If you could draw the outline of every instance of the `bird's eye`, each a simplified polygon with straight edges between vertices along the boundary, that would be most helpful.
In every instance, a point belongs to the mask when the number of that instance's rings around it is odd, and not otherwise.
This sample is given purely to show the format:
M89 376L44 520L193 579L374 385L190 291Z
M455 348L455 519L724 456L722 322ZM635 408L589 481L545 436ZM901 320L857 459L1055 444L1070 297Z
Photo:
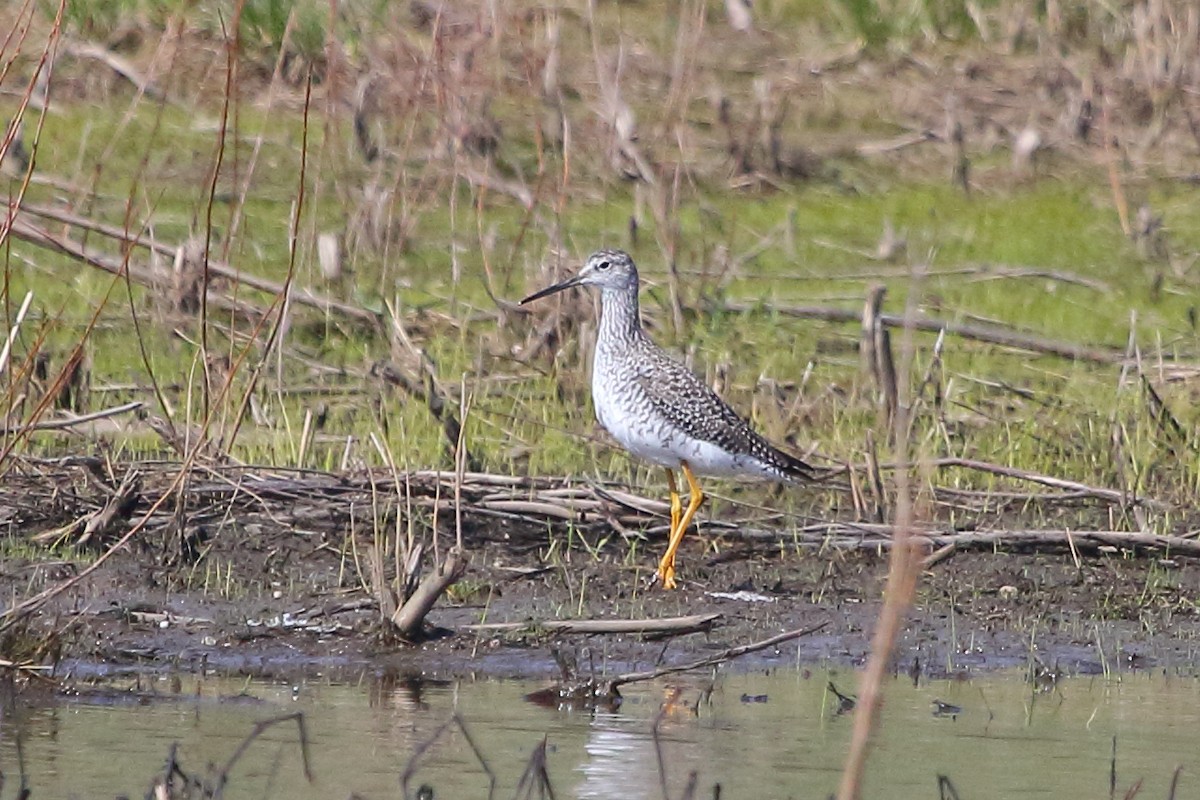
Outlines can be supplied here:
M597 264L597 269L603 271L609 269L611 265L611 261L605 260L601 261Z

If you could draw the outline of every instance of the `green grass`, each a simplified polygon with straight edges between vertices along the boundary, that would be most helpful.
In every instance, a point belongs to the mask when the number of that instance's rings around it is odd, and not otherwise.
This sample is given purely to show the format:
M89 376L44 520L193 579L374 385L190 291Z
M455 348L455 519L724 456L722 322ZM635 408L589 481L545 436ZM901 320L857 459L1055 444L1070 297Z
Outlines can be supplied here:
M514 357L554 300L521 314L499 313L485 291L483 233L498 295L511 302L537 286L538 266L560 246L572 264L598 245L629 247L643 268L643 311L660 344L684 356L708 379L724 368L727 398L773 438L840 462L860 462L876 415L858 363L856 326L795 319L780 309L809 303L858 310L869 284L888 285L887 311L901 314L910 300L923 314L952 321L990 320L1063 341L1124 348L1132 327L1163 400L1192 437L1198 420L1187 384L1156 375L1156 360L1195 357L1194 282L1183 263L1200 248L1192 191L1149 170L1126 188L1163 214L1176 263L1148 262L1120 229L1107 174L1087 160L1055 162L1051 172L1016 180L1001 155L977 152L970 195L948 185L939 156L908 162L860 158L841 146L827 151L833 178L769 189L731 190L722 167L693 166L674 218L685 325L676 331L669 306L670 283L652 214L607 167L604 136L588 98L568 99L579 139L568 186L560 186L562 156L535 150L530 121L540 102L509 61L474 76L495 91L504 135L493 175L530 174L543 158L547 185L535 220L500 192L479 193L427 164L439 137L435 103L414 117L418 147L394 141L383 166L368 166L355 154L347 115L312 109L295 271L296 283L378 311L394 303L455 402L463 379L472 398L466 441L486 469L658 483L662 478L594 436L580 335L595 329L585 302L554 359L522 364ZM212 253L218 257L239 213L228 259L246 272L282 281L289 271L288 234L300 188L302 121L295 92L270 111L249 91L236 106L214 204L208 205L220 105L138 104L126 118L126 100L62 102L47 117L38 152L38 170L99 193L74 198L77 212L114 225L151 220L154 238L176 244L212 222ZM1170 449L1135 381L1119 389L1117 367L1070 362L949 337L935 381L945 403L918 405L913 440L922 456L961 455L1101 485L1179 496L1198 488L1200 467L1194 446ZM18 360L40 348L56 369L101 311L85 345L91 361L94 408L137 398L154 405L152 374L179 418L199 422L202 399L198 320L163 309L159 290L133 286L24 242L12 241L5 256L4 304L10 316L27 290L37 299L16 346ZM271 425L244 420L231 454L254 463L296 464L304 413L325 406L326 423L305 464L337 469L349 436L365 464L381 463L368 438L379 435L401 468L452 466L441 430L423 405L362 376L373 362L395 356L387 335L294 306L280 373L272 354L254 392ZM347 249L348 279L334 286L322 279L315 257L315 233L346 230L356 216L361 188L375 168L416 222L409 240L388 250ZM818 141L902 130L861 85L796 105L795 125ZM637 8L602 18L603 46L619 31L667 53L675 46L676 22L637 27ZM250 326L211 311L209 353L240 360ZM630 97L648 134L641 141L661 158L676 157L654 114L653 100L631 73ZM923 263L928 274L915 281L906 268L869 259L887 223L908 239L909 263ZM255 345L213 414L227 431L262 351ZM281 38L286 15L264 1L242 20L267 49ZM721 148L695 87L684 116L697 153ZM765 6L765 17L796 25L805 38L827 21L804 2ZM1104 290L1041 277L1002 277L986 265L1059 271L1104 284ZM162 454L158 438L141 431L110 444L124 458ZM958 488L995 489L1004 482L974 472L944 471L937 482ZM930 366L933 335L916 334L909 379L917 382ZM743 112L750 104L751 73L717 74ZM563 71L581 93L589 87L590 45ZM80 447L79 442L42 434L25 446L40 453ZM784 507L822 510L837 499L787 496ZM26 202L57 203L64 190L33 185ZM264 137L244 203L238 203L258 135ZM301 32L311 46L319 21L304 17ZM541 40L525 30L510 34L535 51ZM143 362L130 317L134 310L142 322ZM954 12L955 4L925 5L925 16ZM724 302L750 303L747 313L721 311ZM629 218L639 215L639 241L629 242ZM312 363L345 369L347 375L314 372ZM243 297L265 307L272 298L248 290ZM1120 453L1113 448L1114 425L1126 431ZM723 262L755 252L727 274ZM76 28L110 24L80 16ZM892 458L884 436L877 434L884 461ZM584 45L576 25L566 45ZM403 133L407 116L389 120ZM462 279L451 276L452 250Z

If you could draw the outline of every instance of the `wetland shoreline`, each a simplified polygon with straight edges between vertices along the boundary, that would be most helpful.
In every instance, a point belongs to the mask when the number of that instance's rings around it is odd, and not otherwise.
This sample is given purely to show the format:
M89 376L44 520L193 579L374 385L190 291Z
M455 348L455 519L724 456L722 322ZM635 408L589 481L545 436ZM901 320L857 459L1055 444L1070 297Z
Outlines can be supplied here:
M233 28L218 5L29 4L0 10L15 38L0 78L10 219L2 231L4 347L0 362L0 656L14 675L53 666L86 678L172 669L264 674L381 670L597 677L689 661L799 628L824 627L793 642L729 661L728 669L864 664L883 599L897 508L912 502L923 563L914 606L905 611L892 672L958 676L1022 665L1039 674L1196 669L1200 357L1195 297L1200 290L1198 18L1184 2L1033 10L1025 3L913 5L913 18L883 4L761 3L730 20L711 2L664 15L654 4L410 4L409 14L380 14L373 4L293 3L281 18L251 1ZM681 590L664 593L645 584L665 543L665 488L593 425L585 373L596 330L592 300L569 294L522 311L514 300L558 280L598 245L628 249L642 268L641 314L650 334L766 436L839 478L793 492L719 484L680 554ZM431 609L422 642L401 643L388 623L457 546L470 564ZM663 620L719 614L694 633L561 633L538 622Z
M526 508L466 483L461 521L469 568L428 615L425 641L404 644L388 631L369 564L396 554L377 550L380 529L394 530L405 498L371 499L351 476L243 472L237 500L201 469L190 484L188 525L181 533L169 512L150 514L141 532L117 546L97 568L98 547L111 545L152 507L153 489L171 471L143 466L142 493L113 531L96 528L96 540L55 562L38 555L7 560L0 587L8 597L52 594L26 616L7 619L4 634L11 653L54 652L62 674L90 680L141 672L212 670L254 676L318 674L347 676L378 670L440 675L472 673L520 678L561 676L569 663L575 676L600 680L618 673L683 663L799 628L823 626L819 631L775 648L729 660L732 670L861 666L868 654L888 570L885 540L841 547L834 538L801 541L792 533L713 516L683 540L680 589L667 592L648 583L663 535L660 509L647 499L638 511L616 486L603 487L611 506L584 503L595 487L538 479L502 479L520 487ZM928 676L965 676L1021 666L1037 673L1099 674L1132 669L1195 670L1200 620L1187 588L1200 584L1200 562L1160 547L1122 548L1078 536L1074 547L1017 537L1007 546L1000 527L991 539L932 552L893 661L893 670ZM695 630L597 634L554 632L537 623L570 620L658 620L700 614L718 615ZM38 495L59 497L60 532L83 530L64 503L69 467L34 487L34 481L2 505L28 516ZM408 507L420 506L450 474L422 473L409 477ZM575 498L574 522L547 519L537 491ZM455 509L444 504L435 510L442 554L454 543ZM72 587L55 592L90 563L95 569ZM372 524L362 524L363 502L380 514ZM419 492L420 477L434 481Z

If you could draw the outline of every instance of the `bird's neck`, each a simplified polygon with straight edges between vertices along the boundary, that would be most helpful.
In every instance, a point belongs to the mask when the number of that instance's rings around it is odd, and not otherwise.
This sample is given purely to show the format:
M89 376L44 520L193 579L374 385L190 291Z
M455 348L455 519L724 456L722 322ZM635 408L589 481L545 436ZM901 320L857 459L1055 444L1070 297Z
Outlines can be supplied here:
M636 288L632 291L613 289L602 290L602 305L599 336L600 342L617 342L628 343L643 335L641 325L637 292Z

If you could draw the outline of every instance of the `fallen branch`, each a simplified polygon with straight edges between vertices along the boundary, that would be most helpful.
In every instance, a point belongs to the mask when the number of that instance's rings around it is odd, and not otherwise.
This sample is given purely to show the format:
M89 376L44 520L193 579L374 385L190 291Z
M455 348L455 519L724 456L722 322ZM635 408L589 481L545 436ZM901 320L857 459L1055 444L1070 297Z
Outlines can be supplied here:
M991 549L998 546L1013 547L1070 547L1072 542L1078 550L1097 551L1104 547L1171 551L1175 555L1200 558L1200 541L1185 537L1136 531L1031 529L1019 530L958 530L927 528L913 528L913 537L932 547ZM726 538L768 542L773 545L783 542L816 548L824 547L845 550L888 550L892 547L891 525L875 523L843 522L811 525L789 531L775 531L745 527L726 522L710 522L709 528L721 528L721 535ZM945 558L948 553L938 553L936 561Z
M927 270L924 274L929 279L943 280L962 277L972 282L1007 280L1039 279L1081 287L1107 295L1114 291L1109 284L1077 273L1043 267L985 262L957 267ZM910 263L897 266L872 268L868 266L838 272L832 275L808 275L790 276L791 281L818 281L825 283L899 281L911 278L913 268ZM829 249L879 261L876 251L844 246L836 242L814 239L813 244ZM739 256L738 264L747 263L775 244L765 239L762 244ZM681 274L699 277L708 277L707 270L680 270Z
M451 548L441 566L423 580L407 601L393 614L391 619L397 633L406 639L414 641L422 638L425 618L442 594L465 574L469 561L465 554L457 548Z
M955 457L924 459L920 466L931 468L962 468L1043 485L1052 488L1063 490L1064 494L1043 497L1029 496L1024 499L1065 500L1092 498L1122 506L1142 506L1157 510L1168 510L1172 508L1171 504L1152 498L1140 497L1120 490L1103 487L1097 487L1071 480L978 460ZM855 470L866 470L865 466L838 467L830 471L827 477L831 478ZM950 487L933 486L934 493L963 494L967 491ZM1023 498L1011 493L981 493L982 497ZM896 470L899 466L894 463L879 464L881 470Z
M891 153L914 146L931 142L937 142L943 139L932 131L926 130L915 133L901 135L891 139L869 142L862 142L855 146L855 150L858 155L866 157Z
M26 431L42 431L67 429L99 420L131 412L143 407L144 403L135 401L118 406L65 419L42 421L31 424L0 427L0 435L6 435Z
M1169 505L1153 499L1137 497L1123 491L1091 486L1070 480L977 460L954 457L932 459L922 462L922 466L942 468L953 467L963 468L1040 484L1053 488L1083 493L1087 495L1122 505L1142 505L1159 510L1170 509Z
M95 537L99 539L104 537L116 523L128 522L140 500L141 474L138 470L130 469L125 475L120 485L100 510L84 516L68 526L34 535L30 540L39 543L65 539L70 536L77 530L81 531L79 539L71 544L77 547L83 547Z
M55 236L29 219L21 219L27 216L36 216L57 221L114 239L121 247L138 246L171 259L178 253L179 246L148 239L124 228L95 221L63 210L33 205L22 206L13 219L13 235L33 244L52 248L109 272L118 272L123 261L88 252L84 247L67 238ZM307 288L292 286L288 292L291 303L307 306L326 314L335 313L354 321L375 325L379 320L378 315L364 308L340 301ZM247 273L226 263L210 260L208 266L209 277L218 277L275 296L280 296L288 289L283 283ZM153 287L156 277L153 271L130 264L130 278L138 283ZM232 298L221 298L227 302Z
M372 367L371 374L380 378L386 383L399 387L408 395L423 402L442 428L451 454L456 455L462 432L461 421L453 409L440 382L437 378L435 367L423 350L413 348L420 367L420 376L415 377L391 362L380 362ZM468 451L463 455L470 471L478 469L478 463Z
M983 264L983 265L943 271L938 274L960 274L972 276L972 282L978 282L1003 279L1021 279L1032 278L1069 284L1089 289L1104 294L1112 294L1112 288L1105 282L1067 271L1035 267L1029 267Z
M159 286L165 278L156 274L154 270L134 264L129 258L119 258L93 252L83 245L65 236L58 236L30 221L22 211L10 216L8 233L15 238L68 256L116 276L127 275L132 282L153 289ZM209 289L208 298L211 305L222 310L231 310L248 317L257 318L265 315L267 311L246 301ZM0 224L0 240L3 240L5 232Z
M575 620L532 620L524 622L486 623L466 625L465 629L480 632L506 632L537 629L567 634L680 634L706 630L723 615L718 612L686 616L658 619L597 619Z
M157 87L127 60L98 45L84 42L73 42L67 41L65 45L66 52L80 59L88 59L98 61L108 67L114 72L127 80L142 94L153 99L167 99L166 93Z
M987 548L999 545L1008 546L1048 546L1068 548L1073 546L1076 550L1101 551L1106 548L1147 549L1168 551L1175 555L1200 557L1200 542L1194 539L1134 531L1112 531L1038 530L998 531L970 531L918 536L938 547L952 546L956 548L968 547ZM939 561L947 555L939 552L932 555L940 555Z
M1111 348L1092 346L1050 339L994 325L974 325L932 318L915 318L907 321L915 330L936 333L942 331L967 339L1089 362L1105 364L1119 363L1125 359L1124 351ZM849 309L821 306L789 306L771 305L770 310L781 315L807 319L816 319L830 322L861 323L861 313ZM761 310L763 303L748 303L726 302L721 307L722 312L745 313ZM880 323L891 328L903 328L907 320L903 316L883 314L879 318Z
M816 625L784 633L762 641L728 649L716 655L685 664L648 671L628 673L617 676L608 683L608 692L613 695L621 685L639 681L653 680L666 675L718 665L739 657L766 649L817 632L830 624L826 621Z

